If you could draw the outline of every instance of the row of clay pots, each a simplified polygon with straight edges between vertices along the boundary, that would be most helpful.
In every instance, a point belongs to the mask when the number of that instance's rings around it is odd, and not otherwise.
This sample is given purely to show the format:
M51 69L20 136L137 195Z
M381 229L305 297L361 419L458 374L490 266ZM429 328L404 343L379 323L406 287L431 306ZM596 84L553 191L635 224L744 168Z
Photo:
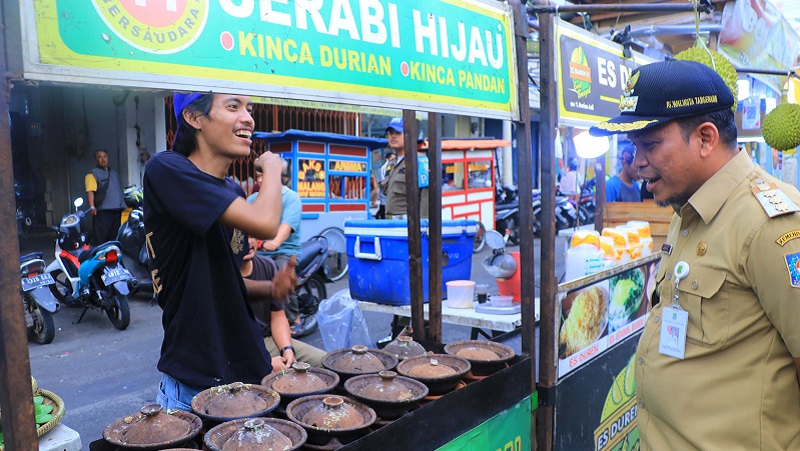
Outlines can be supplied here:
M491 342L459 342L448 345L445 350L454 355L424 354L412 357L405 350L422 348L411 340L398 340L399 354L359 346L330 352L323 360L324 369L311 368L305 363L295 363L292 369L273 373L265 377L259 385L236 383L211 388L200 393L192 400L191 406L195 414L181 411L163 412L160 405L145 406L139 413L117 420L106 428L103 436L108 442L124 448L147 449L163 449L191 441L201 430L203 422L226 427L211 429L206 437L208 449L228 450L222 445L233 437L240 442L248 437L258 437L257 443L274 438L275 449L284 449L290 441L293 449L306 441L307 435L310 443L326 443L330 436L340 435L343 443L356 438L379 417L383 420L397 419L428 395L440 395L452 390L471 369L502 365L514 355L510 348ZM246 422L249 418L266 416L280 405L294 423L275 419ZM344 380L344 388L355 399L328 394ZM260 449L247 447L238 449ZM403 360L398 363L401 353Z

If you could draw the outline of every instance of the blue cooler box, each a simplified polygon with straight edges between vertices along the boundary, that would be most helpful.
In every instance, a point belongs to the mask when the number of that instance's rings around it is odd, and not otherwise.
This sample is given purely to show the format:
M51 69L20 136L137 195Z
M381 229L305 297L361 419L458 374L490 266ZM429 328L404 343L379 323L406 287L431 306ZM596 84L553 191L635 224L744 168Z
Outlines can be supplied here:
M349 286L351 297L355 299L390 305L410 305L410 299L407 220L351 220L345 222L345 234L347 241L347 252L349 267ZM442 294L446 298L446 282L454 280L469 280L471 273L471 261L473 250L473 238L477 229L476 220L458 220L456 221L443 221L442 236L443 245ZM429 258L428 221L421 220L422 237L421 247L422 251L423 292L426 303L428 300L428 276Z

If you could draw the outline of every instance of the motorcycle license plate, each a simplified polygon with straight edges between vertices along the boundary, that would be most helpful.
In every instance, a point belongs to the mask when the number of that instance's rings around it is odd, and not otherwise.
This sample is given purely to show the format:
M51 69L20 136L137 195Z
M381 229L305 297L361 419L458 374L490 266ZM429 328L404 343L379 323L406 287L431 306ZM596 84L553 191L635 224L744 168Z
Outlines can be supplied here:
M21 281L23 291L30 291L37 288L48 285L54 284L55 282L50 273L45 273L39 275L27 278L22 278Z
M113 283L123 280L127 280L131 278L130 273L124 268L119 267L114 269L106 268L104 269L104 273L101 277L104 284L108 286Z

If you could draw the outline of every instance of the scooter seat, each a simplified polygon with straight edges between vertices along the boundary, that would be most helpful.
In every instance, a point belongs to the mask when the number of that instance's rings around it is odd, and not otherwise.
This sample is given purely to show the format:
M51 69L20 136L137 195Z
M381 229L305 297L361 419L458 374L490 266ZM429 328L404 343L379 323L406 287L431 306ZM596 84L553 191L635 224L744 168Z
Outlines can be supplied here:
M103 251L110 247L115 246L121 248L120 242L116 241L110 241L89 249L81 253L79 257L79 263L83 263L84 261L88 260Z
M323 237L315 237L310 240L303 243L301 249L301 253L297 260L296 267L298 272L312 263L315 258L319 255L328 252L328 241Z
M43 252L34 252L20 257L20 263L30 260L38 259L42 259L43 257Z

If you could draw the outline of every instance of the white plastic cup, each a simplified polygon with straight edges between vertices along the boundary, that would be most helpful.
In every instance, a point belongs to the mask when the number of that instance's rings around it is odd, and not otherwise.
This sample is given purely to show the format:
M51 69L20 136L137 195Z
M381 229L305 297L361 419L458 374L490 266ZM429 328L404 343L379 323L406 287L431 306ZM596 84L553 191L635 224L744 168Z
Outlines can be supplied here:
M513 300L513 296L503 295L491 295L491 302L492 306L497 307L508 307L512 306Z
M447 305L451 308L472 308L474 295L475 282L467 280L446 281L447 293Z

